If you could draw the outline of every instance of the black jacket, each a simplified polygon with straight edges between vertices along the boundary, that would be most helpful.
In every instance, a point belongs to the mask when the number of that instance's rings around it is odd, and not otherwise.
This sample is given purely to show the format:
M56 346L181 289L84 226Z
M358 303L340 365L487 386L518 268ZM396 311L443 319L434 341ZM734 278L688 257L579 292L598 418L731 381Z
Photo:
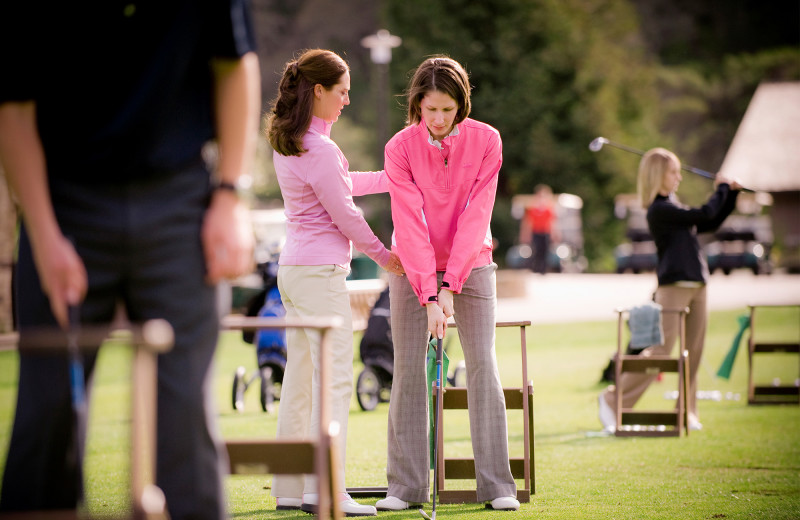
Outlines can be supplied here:
M673 194L669 197L658 195L648 209L647 218L650 231L654 238L657 249L658 260L657 275L659 285L667 285L682 281L706 282L709 275L706 259L700 247L697 237L698 233L716 231L735 207L736 201L739 192L731 190L728 184L720 184L717 189L703 206L694 209L679 203Z

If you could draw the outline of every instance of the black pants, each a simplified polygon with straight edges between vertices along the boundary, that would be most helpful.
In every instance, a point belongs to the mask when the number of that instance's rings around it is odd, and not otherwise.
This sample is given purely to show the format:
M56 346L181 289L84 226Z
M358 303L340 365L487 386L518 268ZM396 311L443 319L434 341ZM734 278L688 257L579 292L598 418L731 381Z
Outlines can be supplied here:
M548 264L547 266L550 243L550 235L547 233L534 233L532 239L532 271L543 274L547 272Z
M165 318L175 329L174 350L158 358L157 466L156 482L165 493L172 519L199 518L218 519L225 515L221 477L224 462L217 447L210 367L218 336L215 289L204 282L205 266L201 248L200 229L209 194L208 173L201 166L150 181L100 187L54 182L51 187L57 218L65 235L70 238L88 270L89 291L81 307L81 323L107 323L112 319L118 300L122 302L132 323L155 318ZM77 501L77 473L66 356L34 355L21 350L17 407L0 496L0 510L17 510L75 508ZM23 228L20 239L19 259L15 275L17 312L21 346L26 342L26 331L55 324L46 295L42 293L32 257L27 234ZM85 375L90 381L95 355L85 355Z

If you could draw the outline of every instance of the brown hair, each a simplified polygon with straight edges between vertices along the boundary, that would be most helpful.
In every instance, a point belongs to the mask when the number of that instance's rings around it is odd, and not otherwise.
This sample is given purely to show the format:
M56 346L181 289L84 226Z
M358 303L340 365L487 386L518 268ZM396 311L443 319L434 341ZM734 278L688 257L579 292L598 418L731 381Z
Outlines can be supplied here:
M311 49L302 53L299 58L287 62L279 87L279 92L267 117L266 128L266 136L274 150L285 156L300 156L306 151L302 146L302 139L310 125L313 107L313 92L315 85L320 84L328 91L338 83L344 73L350 71L347 63L339 56L332 51L320 49Z
M673 164L680 170L680 161L674 153L664 148L653 148L645 153L642 158L639 165L637 183L637 188L638 196L643 208L648 208L658 194L662 186L664 175Z
M421 120L421 111L420 104L422 99L428 92L437 91L448 95L456 101L458 110L453 124L458 124L467 118L471 111L471 103L470 96L471 88L468 76L463 67L456 61L446 56L440 56L430 57L420 64L415 71L406 92L408 111L406 125L418 124Z

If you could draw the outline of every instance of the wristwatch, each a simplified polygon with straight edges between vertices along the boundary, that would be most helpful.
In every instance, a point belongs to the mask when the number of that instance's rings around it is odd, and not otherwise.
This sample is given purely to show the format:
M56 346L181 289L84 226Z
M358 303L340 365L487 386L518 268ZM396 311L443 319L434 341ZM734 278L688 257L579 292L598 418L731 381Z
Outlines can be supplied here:
M220 181L214 184L213 191L227 191L232 193L238 197L242 198L246 190L239 185L239 182L235 183L230 182L226 181Z

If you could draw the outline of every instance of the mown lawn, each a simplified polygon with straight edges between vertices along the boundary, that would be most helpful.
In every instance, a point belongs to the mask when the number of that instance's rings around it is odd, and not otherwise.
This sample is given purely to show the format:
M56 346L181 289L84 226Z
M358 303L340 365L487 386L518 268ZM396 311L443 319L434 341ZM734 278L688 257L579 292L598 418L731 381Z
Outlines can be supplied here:
M441 518L464 519L515 517L549 519L583 518L590 519L800 519L800 406L748 406L746 399L747 371L746 334L741 346L729 381L715 377L738 328L736 318L746 310L711 313L704 358L700 370L700 389L704 392L719 391L720 400L702 399L698 405L704 429L682 438L618 438L601 435L596 410L600 374L616 346L616 323L612 321L531 326L527 331L529 377L534 383L536 493L530 503L523 504L519 513L488 512L481 504L439 505L436 512ZM96 375L87 463L89 510L101 516L117 514L127 509L128 383L129 352L123 347L104 348ZM255 350L235 333L225 333L221 339L216 362L215 390L218 398L220 431L225 438L274 437L277 415L261 412L256 388L248 391L244 413L232 411L231 390L234 371L241 365L252 371L256 368ZM387 403L370 412L361 411L354 398L351 406L347 461L347 486L385 486ZM310 518L302 513L276 512L269 491L271 475L228 476L226 484L233 519L273 519ZM16 353L0 351L0 464L4 463L15 398ZM521 385L519 329L498 329L497 354L505 387ZM759 317L759 330L772 340L797 339L800 335L800 319L795 311L776 309ZM775 355L757 364L757 379L762 382L797 380L800 371L797 355ZM446 455L471 456L466 412L445 413ZM670 408L675 381L666 376L647 391L641 406ZM510 448L514 457L522 454L522 424L520 411L509 411ZM448 346L452 369L462 356L456 339ZM386 518L418 518L417 511L378 514ZM474 487L474 482L447 482L447 488ZM356 348L355 377L363 369Z

